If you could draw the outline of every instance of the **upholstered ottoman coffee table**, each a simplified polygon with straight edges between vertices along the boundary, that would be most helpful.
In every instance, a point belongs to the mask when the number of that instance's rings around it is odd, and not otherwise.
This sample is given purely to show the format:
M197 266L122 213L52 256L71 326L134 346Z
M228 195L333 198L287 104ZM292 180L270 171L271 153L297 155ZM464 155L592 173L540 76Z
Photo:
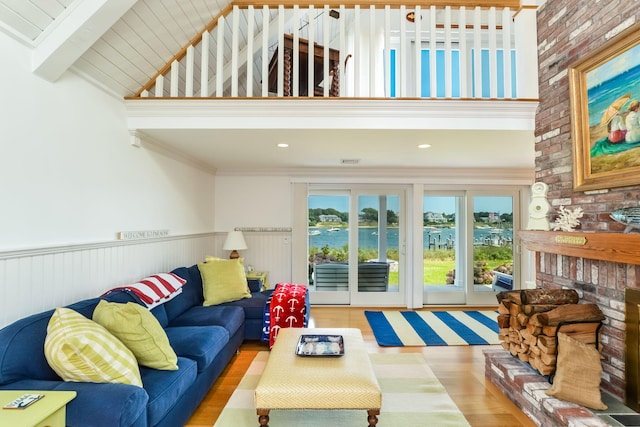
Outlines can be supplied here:
M262 375L255 390L255 402L260 427L268 426L270 409L296 410L367 410L369 427L377 425L382 401L382 394L374 372L359 329L325 328L286 328L280 330ZM297 355L296 350L300 335L339 335L343 337L344 354L340 356L313 356Z

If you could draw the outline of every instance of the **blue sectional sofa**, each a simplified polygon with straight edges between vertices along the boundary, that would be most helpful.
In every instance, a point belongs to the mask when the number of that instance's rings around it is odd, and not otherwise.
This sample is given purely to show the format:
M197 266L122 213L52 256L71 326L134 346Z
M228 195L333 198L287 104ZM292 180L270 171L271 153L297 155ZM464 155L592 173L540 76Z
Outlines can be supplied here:
M67 425L74 427L158 426L177 427L186 422L220 374L236 353L244 340L256 340L261 338L264 306L271 292L254 289L250 298L213 306L203 306L202 280L198 266L176 268L173 272L186 280L180 295L150 310L163 328L178 358L178 370L168 371L140 367L143 388L129 384L65 382L50 368L43 350L49 320L55 310L28 316L0 330L0 389L39 390L75 390L78 396L67 405ZM101 299L116 303L140 302L132 292L117 289L102 297L77 302L68 306L91 320L95 308Z

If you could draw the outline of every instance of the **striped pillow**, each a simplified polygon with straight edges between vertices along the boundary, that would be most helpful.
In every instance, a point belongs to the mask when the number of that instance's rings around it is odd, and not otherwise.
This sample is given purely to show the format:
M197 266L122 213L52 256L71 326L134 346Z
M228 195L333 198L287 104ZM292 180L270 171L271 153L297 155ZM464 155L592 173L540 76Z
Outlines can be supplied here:
M145 278L134 284L116 288L111 290L120 289L130 290L135 293L146 306L150 310L157 306L170 300L182 292L182 287L187 281L174 273L160 273Z
M45 356L52 369L65 381L105 383L121 383L134 385L142 387L142 382L138 365L135 357L129 349L103 327L73 310L66 308L57 308L49 321L44 347Z

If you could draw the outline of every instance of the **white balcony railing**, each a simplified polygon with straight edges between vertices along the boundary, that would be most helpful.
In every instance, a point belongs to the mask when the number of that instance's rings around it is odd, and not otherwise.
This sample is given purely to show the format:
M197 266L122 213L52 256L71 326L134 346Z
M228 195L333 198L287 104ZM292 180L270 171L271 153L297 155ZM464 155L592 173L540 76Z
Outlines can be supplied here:
M537 70L536 56L535 11L531 14L516 12L508 7L472 8L444 6L358 7L300 6L271 8L265 5L260 8L234 6L226 16L221 16L135 95L139 97L264 97L303 96L369 98L471 98L508 99L537 97L537 93L526 88L537 87L537 74L526 71L532 66Z

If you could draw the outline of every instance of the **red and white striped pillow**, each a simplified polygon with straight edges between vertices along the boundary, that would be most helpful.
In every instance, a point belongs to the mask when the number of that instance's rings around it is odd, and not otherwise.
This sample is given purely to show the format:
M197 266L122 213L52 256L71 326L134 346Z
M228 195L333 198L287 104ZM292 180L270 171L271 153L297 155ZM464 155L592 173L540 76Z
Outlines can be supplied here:
M122 289L129 290L135 293L146 306L150 310L157 306L170 300L182 292L182 287L187 281L173 273L160 273L145 278L136 283L113 289Z

